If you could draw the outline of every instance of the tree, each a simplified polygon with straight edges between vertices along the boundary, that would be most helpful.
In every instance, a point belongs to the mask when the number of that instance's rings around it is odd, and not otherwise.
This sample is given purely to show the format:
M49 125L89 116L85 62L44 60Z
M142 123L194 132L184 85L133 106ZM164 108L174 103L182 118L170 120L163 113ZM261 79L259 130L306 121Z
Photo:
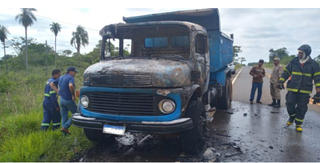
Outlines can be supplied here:
M61 27L59 23L51 22L53 23L49 25L51 26L50 30L54 33L55 37L55 54L56 52L56 39L58 34L61 30ZM56 66L56 53L55 55L55 68Z
M288 53L287 48L284 47L279 49L273 50L275 49L270 49L269 52L270 53L269 56L269 61L270 63L273 62L274 57L279 57L280 59L280 60L286 57L289 57L289 51Z
M85 28L79 25L76 29L76 30L77 31L72 33L72 37L70 43L70 44L76 48L78 57L77 56L78 60L78 68L79 66L79 61L80 49L81 45L84 47L89 44L88 32L84 29Z
M67 49L63 51L63 55L68 56L72 54L72 51Z
M88 32L84 29L85 28L79 25L76 29L76 30L77 31L72 33L72 37L70 43L70 44L76 48L78 54L80 54L80 49L81 45L84 47L89 44Z
M6 38L7 40L7 35L11 34L10 33L6 27L1 25L0 26L0 40L3 44L4 51L4 55L6 67L6 71L8 72L8 67L6 54L6 50L4 49L6 49L5 42Z
M313 59L315 59L315 61L320 62L320 55L319 55Z
M233 48L233 56L234 58L239 56L237 55L242 52L241 47L241 46L234 45Z
M243 57L239 57L240 63L242 66L242 63L246 61L247 60Z
M17 21L24 26L25 30L25 40L27 40L27 29L28 27L33 25L35 21L37 21L36 17L35 16L32 12L34 11L38 11L34 8L21 8L21 13L17 15L16 14L15 20ZM26 66L27 76L28 74L28 41L26 41L26 47L25 51L26 55Z

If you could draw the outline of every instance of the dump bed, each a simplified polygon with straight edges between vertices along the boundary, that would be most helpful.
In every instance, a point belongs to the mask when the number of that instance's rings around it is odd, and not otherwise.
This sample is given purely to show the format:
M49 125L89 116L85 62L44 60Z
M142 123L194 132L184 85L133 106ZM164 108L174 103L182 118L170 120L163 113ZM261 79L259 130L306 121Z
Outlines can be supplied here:
M233 39L228 36L220 31L220 24L219 13L218 9L202 9L198 10L192 10L171 12L147 15L131 17L123 17L123 20L127 23L133 23L153 21L185 21L194 23L202 26L207 29L209 37L209 41L210 47L209 51L210 55L210 66L212 67L210 71L212 73L220 70L226 67L228 63L232 62L233 58Z

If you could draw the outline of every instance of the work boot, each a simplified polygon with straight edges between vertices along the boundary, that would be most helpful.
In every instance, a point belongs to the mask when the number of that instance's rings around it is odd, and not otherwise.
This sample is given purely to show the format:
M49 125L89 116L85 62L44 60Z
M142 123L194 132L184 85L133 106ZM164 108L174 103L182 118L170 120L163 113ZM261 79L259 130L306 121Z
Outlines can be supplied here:
M296 131L298 132L302 132L303 130L301 125L296 125Z
M276 100L275 99L271 99L274 101L272 103L267 106L272 106L276 105Z
M294 118L289 118L286 124L288 125L286 126L289 126L293 124L294 120Z
M276 108L280 108L280 100L277 100L277 103L272 107Z
M250 104L253 104L253 101L250 101Z
M260 101L256 101L256 103L261 104L263 103Z
M68 129L62 128L59 130L65 134L71 134Z

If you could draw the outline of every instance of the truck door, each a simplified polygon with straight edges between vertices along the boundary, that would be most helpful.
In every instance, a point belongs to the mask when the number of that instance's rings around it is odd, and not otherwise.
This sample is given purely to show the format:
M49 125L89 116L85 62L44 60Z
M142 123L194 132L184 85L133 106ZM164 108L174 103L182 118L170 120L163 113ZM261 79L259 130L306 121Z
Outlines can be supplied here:
M204 86L205 87L200 89L205 90L207 90L208 85L209 81L209 73L210 67L209 68L210 61L209 61L208 42L208 38L206 34L202 33L196 33L195 40L195 55L197 71L201 72L200 73L200 79L199 84Z

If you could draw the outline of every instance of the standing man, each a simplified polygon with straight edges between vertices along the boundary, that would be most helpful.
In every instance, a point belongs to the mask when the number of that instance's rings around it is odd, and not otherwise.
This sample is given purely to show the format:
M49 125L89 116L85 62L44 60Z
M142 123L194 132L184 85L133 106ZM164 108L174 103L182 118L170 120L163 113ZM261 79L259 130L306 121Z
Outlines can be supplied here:
M75 103L76 99L75 94L75 86L74 77L78 71L73 67L69 67L66 74L60 77L60 79L54 81L51 85L52 87L54 83L59 85L59 88L60 102L61 110L62 122L62 126L61 131L65 134L70 134L69 130L68 129L71 125L71 117L68 121L68 113L69 111L73 114L77 112L77 107Z
M58 69L54 69L52 72L52 76L51 78L47 80L45 87L44 95L43 108L43 119L41 125L41 130L42 130L46 131L50 125L50 124L52 120L52 129L54 130L60 127L61 116L60 113L60 109L59 105L57 101L57 92L53 90L50 86L51 83L59 78L61 74L61 71ZM56 85L52 85L55 87L56 89Z
M256 89L258 89L258 93L256 101L256 103L262 104L260 100L261 100L262 91L263 81L263 77L265 77L265 71L263 67L262 66L264 62L264 60L262 59L260 59L258 65L259 66L256 66L252 67L251 72L250 70L250 75L254 76L253 77L251 93L250 100L250 104L253 104L254 97L255 95Z
M305 44L298 48L298 56L290 61L290 62L286 67L279 81L278 89L284 89L283 83L291 76L291 80L287 84L287 88L288 92L286 96L286 103L287 109L289 116L287 123L288 126L293 124L294 120L296 124L296 131L301 132L303 131L302 126L303 121L308 108L307 104L309 103L310 93L312 93L312 89L313 85L312 81L314 80L315 86L317 92L313 98L315 103L320 103L320 70L319 65L317 62L310 58L311 51L311 47L309 45Z
M273 102L268 106L273 106L275 108L280 108L281 102L281 98L280 89L277 88L278 82L280 78L282 73L283 73L283 67L279 64L280 62L280 58L276 57L275 57L273 61L274 61L274 68L273 68L270 80L270 91L272 98Z

